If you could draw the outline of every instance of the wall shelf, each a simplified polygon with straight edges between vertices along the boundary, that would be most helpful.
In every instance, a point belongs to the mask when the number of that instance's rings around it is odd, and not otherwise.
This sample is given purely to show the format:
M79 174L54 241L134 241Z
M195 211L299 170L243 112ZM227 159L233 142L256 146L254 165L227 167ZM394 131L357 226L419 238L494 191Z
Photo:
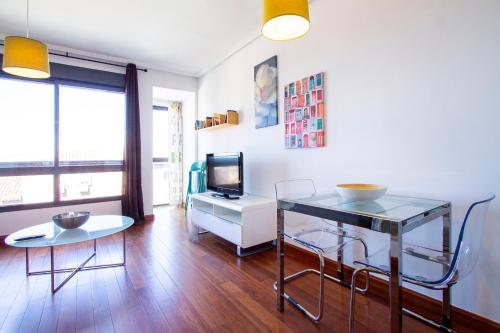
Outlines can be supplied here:
M237 126L239 124L235 124L223 123L223 124L212 126L198 129L195 131L206 131L219 129L224 128Z
M228 110L226 114L215 114L211 117L206 117L206 120L197 120L195 123L195 130L198 131L219 129L229 127L236 126L239 124L238 111Z

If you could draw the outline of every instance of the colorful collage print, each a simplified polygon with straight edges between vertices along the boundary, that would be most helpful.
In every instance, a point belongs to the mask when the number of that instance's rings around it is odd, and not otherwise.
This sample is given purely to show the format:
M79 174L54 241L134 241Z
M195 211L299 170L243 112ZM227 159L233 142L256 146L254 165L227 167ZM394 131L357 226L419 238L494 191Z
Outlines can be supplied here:
M325 147L325 118L324 89L324 73L318 73L297 81L285 86L285 98L284 105L285 113L284 117L285 121L285 148L293 149L298 148Z

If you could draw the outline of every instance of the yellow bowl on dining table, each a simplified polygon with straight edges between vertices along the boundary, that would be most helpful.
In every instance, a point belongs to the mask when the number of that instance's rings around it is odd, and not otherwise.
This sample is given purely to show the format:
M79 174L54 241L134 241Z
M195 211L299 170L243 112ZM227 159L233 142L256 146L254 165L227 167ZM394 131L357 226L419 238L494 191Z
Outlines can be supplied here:
M348 184L340 184L336 185L337 191L344 200L349 201L371 201L376 200L382 197L387 191L387 187L385 186L373 184L355 183Z

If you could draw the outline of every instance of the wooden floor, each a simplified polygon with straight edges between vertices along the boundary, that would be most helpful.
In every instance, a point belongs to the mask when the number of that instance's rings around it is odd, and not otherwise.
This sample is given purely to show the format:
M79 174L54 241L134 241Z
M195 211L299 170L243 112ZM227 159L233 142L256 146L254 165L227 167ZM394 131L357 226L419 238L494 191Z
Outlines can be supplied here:
M283 314L275 311L275 296L272 290L272 284L275 278L276 256L273 250L242 259L235 256L235 246L210 234L201 235L198 240L190 240L182 209L162 208L155 211L156 221L143 227L132 227L127 233L127 267L122 267L80 272L55 295L51 295L49 275L25 277L24 250L9 248L0 249L0 330L4 332L194 332L347 332L348 289L327 281L325 316L320 324L314 324L287 303ZM360 296L357 303L357 332L388 332L388 307L376 300ZM66 246L56 250L56 262L59 267L73 265L85 258L92 247L90 243L77 246ZM307 277L287 286L287 290L312 307L316 305L317 280ZM115 236L98 241L98 263L117 262L121 257L121 237ZM48 250L33 251L32 270L49 266ZM430 328L405 316L404 323L405 332L435 332ZM286 272L302 269L301 263L287 260Z

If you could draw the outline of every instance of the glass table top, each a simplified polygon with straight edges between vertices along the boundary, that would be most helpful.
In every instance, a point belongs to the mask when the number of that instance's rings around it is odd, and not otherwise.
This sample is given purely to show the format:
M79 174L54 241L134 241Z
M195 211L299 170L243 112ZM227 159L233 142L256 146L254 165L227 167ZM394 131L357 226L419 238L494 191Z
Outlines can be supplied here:
M392 195L386 195L374 201L346 201L337 192L333 193L319 194L311 197L290 199L284 198L279 200L281 208L286 210L289 205L297 204L326 209L334 211L366 216L384 220L397 221L405 221L438 208L447 206L450 202L431 199L426 199Z
M27 248L42 247L70 244L91 240L111 235L122 231L133 225L134 221L131 217L115 215L97 215L95 216L90 216L89 220L82 226L78 228L65 230L59 227L52 222L45 223L26 228L18 231L10 235L5 239L5 243L10 246ZM42 234L46 236L42 238L20 241L15 241L15 239L30 236L39 235Z

